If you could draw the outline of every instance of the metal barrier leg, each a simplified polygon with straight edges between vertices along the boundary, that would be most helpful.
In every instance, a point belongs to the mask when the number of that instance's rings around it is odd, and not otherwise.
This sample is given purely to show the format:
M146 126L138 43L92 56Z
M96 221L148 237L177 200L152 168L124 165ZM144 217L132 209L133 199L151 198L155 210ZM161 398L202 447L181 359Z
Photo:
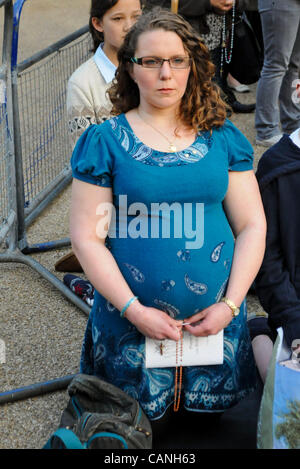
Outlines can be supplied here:
M21 400L34 397L45 394L66 389L72 380L76 375L68 375L68 376L57 378L53 380L38 383L20 388L15 389L0 393L0 405L3 404L12 403Z
M0 254L0 262L6 263L14 262L21 263L26 265L30 267L36 271L44 278L48 281L57 289L69 300L78 307L88 316L90 312L91 308L67 287L54 275L34 259L23 254L18 250L14 250L16 251Z
M51 250L70 246L71 244L70 238L63 238L63 239L51 241L50 242L40 243L26 246L26 247L21 250L23 254L28 254L41 252L45 252Z

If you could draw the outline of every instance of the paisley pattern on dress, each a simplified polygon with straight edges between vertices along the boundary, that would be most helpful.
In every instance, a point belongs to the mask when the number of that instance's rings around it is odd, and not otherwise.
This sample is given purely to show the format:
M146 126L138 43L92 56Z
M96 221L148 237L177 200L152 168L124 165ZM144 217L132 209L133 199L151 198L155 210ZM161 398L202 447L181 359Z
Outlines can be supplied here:
M129 201L143 203L149 208L153 202L182 203L188 202L205 204L205 241L201 248L186 248L186 236L181 237L136 239L109 238L110 250L134 296L138 296L141 303L160 310L176 319L184 319L208 307L220 299L224 294L228 281L234 249L234 240L231 228L224 215L222 204L228 185L228 167L238 171L249 170L252 166L249 144L229 120L222 128L213 130L212 135L203 132L185 151L170 154L156 151L143 144L133 133L124 114L106 121L99 126L90 126L78 142L78 146L72 159L73 176L96 185L105 177L114 197L126 193ZM120 312L95 290L94 304L88 319L82 350L80 372L95 375L117 386L139 401L150 420L159 419L174 401L175 368L146 369L145 364L145 337L128 319L120 317ZM246 319L246 305L243 301L240 314L224 329L224 360L223 365L183 367L181 406L192 411L223 411L231 407L253 390L256 382L256 372ZM193 227L197 221L193 214ZM116 203L117 216L119 209Z
M132 265L125 263L124 265L127 267L131 274L134 280L139 283L143 283L145 281L145 277L144 275L139 269Z
M180 260L184 262L192 260L191 259L191 251L189 250L181 250L177 252L177 256Z
M143 363L144 356L143 351L141 351L139 347L129 346L125 346L123 349L124 360L131 366L136 368L137 367L141 366Z
M158 299L154 299L154 304L156 305L162 310L168 314L169 314L170 317L174 318L178 317L180 313L179 309L172 305L162 300Z
M144 339L128 321L123 333L118 341L113 340L113 331L108 334L104 331L100 334L100 317L96 316L92 312L89 320L85 338L85 345L81 360L81 372L88 371L106 379L114 380L115 384L140 402L144 410L150 419L156 419L163 415L167 407L173 403L174 397L175 368L144 368ZM224 365L184 367L182 398L182 404L186 409L196 411L223 411L230 408L249 393L248 382L255 380L255 367L249 369L249 363L253 363L253 356L251 350L248 346L248 331L247 326L243 319L246 314L245 303L241 304L241 313L224 331ZM93 369L90 368L90 356L88 349L93 352L93 360L97 367ZM249 372L241 376L240 372L245 366ZM94 345L92 351L88 346L92 339ZM97 321L98 327L90 326ZM93 338L89 335L93 329ZM104 348L103 343L108 344Z
M225 244L225 242L221 242L215 247L211 255L211 261L215 263L219 261L221 256L222 249Z
M116 310L116 309L111 303L107 301L106 304L106 309L110 312L112 312Z
M188 275L186 274L184 278L185 282L186 285L189 290L198 295L203 295L207 293L208 288L206 284L194 281L195 280L190 279Z
M175 281L173 280L163 280L161 283L161 289L164 291L170 291L175 285Z
M222 284L215 298L215 301L216 303L219 302L224 295L225 291L228 281L228 277L227 277Z
M212 138L209 132L201 132L193 144L184 150L173 153L163 153L152 149L141 142L132 131L131 129L119 123L118 116L109 119L112 128L123 149L136 160L146 164L161 166L168 166L185 164L198 162L206 156L212 144ZM199 137L200 135L203 141L199 143Z

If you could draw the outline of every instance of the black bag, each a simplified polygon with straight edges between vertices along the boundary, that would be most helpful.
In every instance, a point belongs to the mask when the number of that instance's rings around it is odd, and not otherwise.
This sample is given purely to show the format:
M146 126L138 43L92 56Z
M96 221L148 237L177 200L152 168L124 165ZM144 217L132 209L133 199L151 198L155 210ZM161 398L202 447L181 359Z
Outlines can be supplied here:
M70 399L67 406L62 415L58 430L50 438L43 449L150 449L152 445L152 430L150 422L137 401L117 387L94 376L79 374L73 379L68 388Z
M239 18L234 27L234 38L232 56L229 66L229 71L233 77L241 83L248 85L251 84L256 83L259 79L263 63L263 52L257 39L253 29L245 14Z

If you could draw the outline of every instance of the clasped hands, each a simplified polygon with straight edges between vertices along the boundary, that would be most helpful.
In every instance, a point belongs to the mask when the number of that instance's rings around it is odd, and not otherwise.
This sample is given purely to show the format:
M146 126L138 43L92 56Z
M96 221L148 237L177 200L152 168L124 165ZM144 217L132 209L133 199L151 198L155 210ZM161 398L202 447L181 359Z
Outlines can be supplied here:
M160 340L168 339L177 341L181 338L181 333L184 329L196 337L214 335L229 325L232 319L232 313L230 309L224 302L213 304L200 312L193 315L182 320L177 320L171 317L166 313L156 308L146 307L140 304L138 308L129 310L125 315L128 320L133 323L138 330L144 335L153 339Z

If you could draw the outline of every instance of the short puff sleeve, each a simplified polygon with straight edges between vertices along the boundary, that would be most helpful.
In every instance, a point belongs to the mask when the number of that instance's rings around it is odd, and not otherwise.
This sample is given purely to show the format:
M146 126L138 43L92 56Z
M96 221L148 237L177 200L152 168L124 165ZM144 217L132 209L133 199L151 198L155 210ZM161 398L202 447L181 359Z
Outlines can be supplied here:
M228 155L228 161L229 171L245 171L253 169L253 149L251 145L247 139L243 134L233 123L228 120L226 120L223 127L223 131L225 139L227 145Z
M102 131L103 130L99 128L103 125L91 125L80 137L74 149L71 159L71 165L73 178L78 179L85 182L104 187L112 187L112 164L111 155Z

